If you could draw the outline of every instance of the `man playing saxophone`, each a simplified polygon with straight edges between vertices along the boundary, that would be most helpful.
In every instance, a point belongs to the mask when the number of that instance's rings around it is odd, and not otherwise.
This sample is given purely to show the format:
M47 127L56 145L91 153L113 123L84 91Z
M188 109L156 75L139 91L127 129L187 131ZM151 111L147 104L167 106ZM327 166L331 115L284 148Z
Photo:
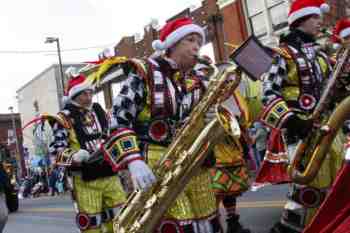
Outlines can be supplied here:
M274 62L263 82L263 96L264 112L262 115L262 121L274 130L281 130L287 146L288 157L289 161L293 161L292 156L295 150L297 141L305 138L314 126L314 122L311 118L312 114L320 99L324 87L331 75L331 68L329 59L325 53L321 51L315 40L319 33L322 21L322 13L326 11L329 7L324 1L312 0L295 0L291 5L288 17L288 21L290 30L288 34L281 37L278 52L275 57ZM285 206L280 222L275 225L271 232L300 232L309 222L322 201L328 189L331 185L342 162L342 158L335 151L333 146L319 170L318 175L312 181L305 185L292 184L291 189L288 195L288 201ZM310 197L316 200L312 204L308 203Z
M122 85L120 94L114 99L113 114L116 121L115 129L120 135L119 141L122 149L119 161L129 169L134 185L136 189L148 189L155 181L155 176L149 167L153 168L165 152L173 139L176 131L189 114L206 90L204 81L192 74L193 67L196 63L198 54L201 47L205 42L205 34L203 28L195 24L188 18L181 18L169 22L162 28L159 40L152 42L156 53L148 59L138 60L133 59L133 64L127 68L128 77ZM214 194L209 190L210 178L208 169L202 168L191 180L169 209L158 227L157 232L165 233L176 232L194 233L195 232L207 233L222 232L217 218L217 211Z

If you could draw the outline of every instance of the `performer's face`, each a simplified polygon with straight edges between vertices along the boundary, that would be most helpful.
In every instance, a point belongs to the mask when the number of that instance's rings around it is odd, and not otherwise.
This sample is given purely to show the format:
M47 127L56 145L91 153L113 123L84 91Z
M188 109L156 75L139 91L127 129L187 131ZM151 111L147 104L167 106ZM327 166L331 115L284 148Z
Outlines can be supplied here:
M199 34L193 33L186 36L178 42L172 50L171 53L170 57L174 59L178 64L181 67L188 69L192 68L196 63L197 61L196 57L199 55L199 51L202 45L202 38Z
M74 100L83 107L88 108L90 107L92 103L92 99L93 93L91 90L86 90L84 91L75 98Z
M299 28L306 33L311 34L309 35L317 36L320 32L322 21L322 20L321 16L315 14L300 24Z

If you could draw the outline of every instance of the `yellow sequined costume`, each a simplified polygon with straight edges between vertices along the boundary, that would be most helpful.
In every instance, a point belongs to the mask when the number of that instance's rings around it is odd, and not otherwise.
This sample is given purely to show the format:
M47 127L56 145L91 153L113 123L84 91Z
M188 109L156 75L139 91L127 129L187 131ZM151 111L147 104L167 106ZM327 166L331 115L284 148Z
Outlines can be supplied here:
M280 129L291 115L296 115L302 119L308 119L320 98L322 88L326 80L330 77L331 71L329 60L326 54L319 50L315 43L301 43L307 36L300 31L293 31L285 37L283 42L277 51L275 59L269 72L264 79L263 101L265 106L264 112L262 115L262 121L269 126L275 129ZM317 176L313 181L306 185L301 185L293 184L291 192L288 196L290 200L286 205L281 221L283 225L288 227L293 230L301 231L304 226L308 224L311 218L315 213L322 201L325 194L331 185L342 163L343 157L341 153L341 135L339 135L333 144L330 152L327 156L320 169ZM310 186L315 189L313 195L321 197L316 208L308 208L303 204L307 199L300 198L304 195L299 195ZM288 144L288 155L290 160L296 145L297 138L292 138L287 132L285 138ZM301 47L297 49L289 44L295 44L297 36Z
M119 140L134 142L129 144L134 146L130 150L137 151L152 168L164 153L173 138L175 131L186 117L205 91L205 87L200 79L194 76L182 77L171 65L166 59L159 57L158 58L145 60L131 60L127 66L128 77L122 85L121 92L114 101L113 114L117 122L116 129L120 131L125 130L132 132L127 137L123 137ZM161 223L157 231L162 233L183 231L190 232L195 232L195 229L201 229L200 232L207 233L217 232L220 227L217 220L217 213L216 202L214 193L210 191L210 176L208 168L203 168L186 186L184 190L174 202ZM121 164L128 159L128 151L122 151L120 158Z
M109 165L105 162L99 165L89 164L85 164L81 167L74 167L72 161L72 157L82 149L86 150L92 153L96 150L99 143L101 143L102 138L97 136L108 129L107 119L103 119L105 115L101 107L97 104L93 104L92 110L84 109L78 107L72 104L67 104L63 110L58 115L55 121L51 123L53 127L54 142L50 146L51 153L57 155L57 164L61 166L65 166L69 173L72 186L72 197L74 202L74 206L77 213L76 218L76 222L81 232L88 233L92 233L113 232L112 225L112 220L118 213L121 206L125 201L126 197L120 183L118 178Z

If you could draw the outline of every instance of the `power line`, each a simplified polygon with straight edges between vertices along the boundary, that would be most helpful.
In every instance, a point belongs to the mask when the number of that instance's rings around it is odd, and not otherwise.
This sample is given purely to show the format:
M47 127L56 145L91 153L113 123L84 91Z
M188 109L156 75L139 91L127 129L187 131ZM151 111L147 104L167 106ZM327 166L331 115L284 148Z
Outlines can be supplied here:
M57 50L0 50L0 54L32 54L49 53L57 53ZM109 44L94 46L78 48L64 49L60 51L62 52L72 52L86 50L100 48L105 48L115 44L116 43L111 43Z

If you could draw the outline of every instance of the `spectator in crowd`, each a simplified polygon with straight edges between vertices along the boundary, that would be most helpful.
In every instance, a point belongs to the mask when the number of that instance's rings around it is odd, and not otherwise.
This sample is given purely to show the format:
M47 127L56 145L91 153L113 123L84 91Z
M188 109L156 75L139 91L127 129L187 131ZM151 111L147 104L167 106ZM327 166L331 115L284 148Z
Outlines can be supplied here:
M65 180L64 171L63 169L57 169L58 173L58 175L57 180L55 185L59 195L63 194L64 192L64 178Z
M264 126L261 122L257 121L253 124L254 130L255 128L254 133L252 136L252 143L254 146L254 152L256 156L254 157L256 158L258 167L260 167L261 162L264 160L264 156L266 151L266 144L269 132L268 128Z
M50 194L51 196L55 196L55 194L58 194L58 190L56 184L58 181L59 172L56 166L53 166L49 175L49 186Z
M8 178L6 173L1 164L0 165L0 233L2 233L8 219L8 211L6 201L5 193L6 185L10 185L8 183Z

